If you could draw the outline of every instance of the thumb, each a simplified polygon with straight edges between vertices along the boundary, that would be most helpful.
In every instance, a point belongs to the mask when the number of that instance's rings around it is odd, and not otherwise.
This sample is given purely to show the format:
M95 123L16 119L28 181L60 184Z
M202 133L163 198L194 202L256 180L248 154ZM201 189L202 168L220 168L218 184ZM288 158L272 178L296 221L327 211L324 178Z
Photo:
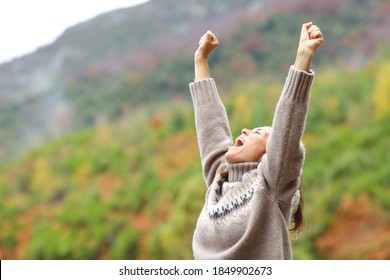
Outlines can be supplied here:
M301 34L301 35L305 35L308 34L308 29L312 26L312 22L307 22L309 23L305 23L302 25Z
M211 42L214 36L215 37L213 33L209 30L206 32L206 36Z
M209 30L208 30L206 34L207 38L209 41L210 42L214 45L218 45L219 43L219 42L217 38L214 34L214 33Z

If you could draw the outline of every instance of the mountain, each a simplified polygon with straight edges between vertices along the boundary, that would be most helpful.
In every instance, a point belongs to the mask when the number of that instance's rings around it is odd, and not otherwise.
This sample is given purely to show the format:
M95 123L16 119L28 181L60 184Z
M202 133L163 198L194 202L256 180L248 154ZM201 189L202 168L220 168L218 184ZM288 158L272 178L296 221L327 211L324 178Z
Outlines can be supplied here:
M388 51L390 28L388 13L390 5L388 1L370 1L360 0L313 2L302 0L290 1L256 0L234 1L189 1L153 0L142 5L107 13L68 29L52 44L41 48L34 53L0 65L0 123L2 130L0 137L0 160L5 161L47 141L70 132L90 127L103 120L112 120L145 102L169 102L173 97L182 96L193 76L192 55L199 38L206 30L211 29L216 33L221 42L220 52L212 58L215 78L226 78L225 87L229 87L230 78L238 76L244 78L263 76L271 69L282 70L292 61L301 23L311 20L322 26L327 41L322 50L322 56L315 61L316 65L341 66L361 68L378 56L378 52Z
M0 259L192 259L191 241L198 216L203 207L206 189L202 173L197 144L192 105L176 98L169 107L159 105L160 110L151 113L150 104L141 105L112 123L102 122L96 126L45 144L19 159L0 166ZM301 188L304 194L305 230L298 235L291 234L294 259L389 259L390 229L390 165L390 125L390 115L389 96L390 59L357 70L318 71L311 92L310 108L303 141L307 148ZM221 95L226 106L233 135L237 135L240 128L270 123L283 81L256 82L233 81L232 90Z
M0 66L0 191L0 259L192 259L191 243L194 227L203 205L206 190L202 174L188 83L193 79L193 54L200 36L208 29L213 30L222 43L210 58L210 67L226 108L234 136L244 127L254 127L270 123L289 65L293 62L301 23L311 20L321 26L326 39L312 62L316 75L311 92L310 105L303 141L306 150L301 189L304 196L305 230L298 235L290 234L295 259L389 259L390 229L390 152L390 86L389 1L215 1L152 1L142 5L105 14L69 29L53 44L42 48L35 53Z

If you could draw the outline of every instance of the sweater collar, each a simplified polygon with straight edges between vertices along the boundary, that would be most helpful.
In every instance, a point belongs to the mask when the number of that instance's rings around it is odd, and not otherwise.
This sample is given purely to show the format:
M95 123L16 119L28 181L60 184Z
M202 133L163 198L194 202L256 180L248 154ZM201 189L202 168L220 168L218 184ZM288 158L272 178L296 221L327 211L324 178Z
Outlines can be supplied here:
M251 162L247 163L242 163L228 164L227 167L229 173L228 174L228 181L231 182L237 182L242 180L242 176L246 173L247 173L257 168L258 164L257 162Z

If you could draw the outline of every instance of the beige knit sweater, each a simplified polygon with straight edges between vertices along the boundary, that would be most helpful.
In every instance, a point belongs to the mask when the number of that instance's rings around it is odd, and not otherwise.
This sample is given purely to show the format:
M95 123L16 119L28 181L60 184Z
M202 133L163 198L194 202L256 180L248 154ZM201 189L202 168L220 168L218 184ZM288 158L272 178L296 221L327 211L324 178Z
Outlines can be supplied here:
M204 177L208 188L203 209L197 222L193 238L193 251L195 259L292 259L292 253L289 235L289 230L292 212L295 211L299 194L298 190L301 172L304 160L304 150L301 140L304 130L309 100L309 94L314 74L296 70L291 66L280 98L275 113L272 126L273 130L267 143L266 152L260 163L248 163L226 164L225 154L233 141L225 109L219 97L215 83L212 78L194 82L189 85L195 111L195 121ZM223 183L221 187L218 183L220 176L218 171L223 165L227 167L229 171L228 181Z

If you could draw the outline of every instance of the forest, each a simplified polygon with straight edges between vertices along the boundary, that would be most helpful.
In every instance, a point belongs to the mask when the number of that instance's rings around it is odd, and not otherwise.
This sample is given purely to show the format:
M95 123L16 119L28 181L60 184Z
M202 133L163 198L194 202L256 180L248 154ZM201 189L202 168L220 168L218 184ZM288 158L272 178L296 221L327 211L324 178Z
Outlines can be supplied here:
M136 71L129 65L111 72L91 64L76 77L69 75L62 87L73 110L54 121L68 128L58 137L53 137L22 153L9 155L0 165L0 259L192 259L191 241L197 218L203 206L206 188L202 174L194 121L194 115L188 85L193 79L193 52L198 41L194 40L185 50L178 50L162 60L153 55L142 61L146 67ZM390 259L390 125L390 44L385 41L376 45L358 45L360 27L372 24L372 18L361 11L369 6L356 5L355 9L341 10L332 17L328 15L314 17L324 32L326 41L317 53L312 66L316 74L313 85L303 141L307 150L302 179L305 203L305 228L302 233L290 235L295 259ZM275 107L281 92L289 66L294 58L301 23L306 19L305 11L293 15L288 11L260 21L246 20L228 36L221 36L221 46L210 59L210 68L226 108L234 137L240 134L241 129L271 124ZM15 112L28 115L45 100L30 97L28 107L4 106L1 120L3 125L1 156L15 140L14 126L22 127L22 118L17 122L5 121L15 118ZM347 37L336 25L357 27ZM363 47L363 53L348 49L352 45ZM39 124L39 115L30 116ZM365 56L366 48L374 54Z

